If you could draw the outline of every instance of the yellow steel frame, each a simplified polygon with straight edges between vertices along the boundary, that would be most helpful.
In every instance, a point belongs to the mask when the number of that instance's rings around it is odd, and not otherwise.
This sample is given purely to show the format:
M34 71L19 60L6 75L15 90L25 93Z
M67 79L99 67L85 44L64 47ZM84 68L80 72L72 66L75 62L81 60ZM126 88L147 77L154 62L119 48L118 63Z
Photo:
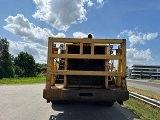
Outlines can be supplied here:
M48 51L47 70L46 85L46 89L48 89L52 88L50 87L55 85L55 76L58 75L64 75L64 87L67 87L67 82L66 75L88 75L101 76L105 76L105 87L108 88L108 76L116 76L117 78L116 82L116 86L120 87L121 85L122 78L126 76L126 40L124 39L92 39L86 38L82 39L78 38L59 38L49 37L48 47ZM104 59L105 61L105 66L108 66L108 61L111 60L118 60L118 64L117 71L115 71L113 72L108 70L108 67L106 67L105 71L80 71L74 70L76 71L71 70L67 70L67 60L68 58L83 59ZM59 43L72 43L80 46L80 54L68 54L68 48L67 46L68 44L66 45L65 53L63 54L54 54L52 50L53 48L53 44L57 42ZM103 45L106 46L105 52L106 50L107 52L107 45L111 45L109 44L120 44L121 46L122 52L121 54L113 55L108 54L106 51L104 55L98 55L94 54L94 46L99 46ZM65 65L64 70L57 70L56 65L54 61L55 58L64 58L65 60ZM86 43L91 45L91 54L83 54L83 47Z

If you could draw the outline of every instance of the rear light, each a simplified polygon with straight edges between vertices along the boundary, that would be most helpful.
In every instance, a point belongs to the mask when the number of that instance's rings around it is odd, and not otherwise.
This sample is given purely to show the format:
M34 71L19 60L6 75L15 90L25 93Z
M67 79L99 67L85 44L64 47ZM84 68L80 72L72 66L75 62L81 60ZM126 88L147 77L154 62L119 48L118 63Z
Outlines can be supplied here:
M58 54L58 48L53 48L52 51L53 54Z
M117 49L116 51L116 55L121 55L122 53L122 49Z

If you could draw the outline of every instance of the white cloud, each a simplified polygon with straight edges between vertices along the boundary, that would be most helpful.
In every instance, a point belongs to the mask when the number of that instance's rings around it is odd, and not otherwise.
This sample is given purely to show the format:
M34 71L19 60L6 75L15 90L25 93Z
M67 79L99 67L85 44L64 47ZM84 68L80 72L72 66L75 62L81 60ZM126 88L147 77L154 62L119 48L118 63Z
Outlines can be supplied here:
M149 40L153 40L158 36L158 32L150 33L152 32L148 33L143 33L135 31L128 30L124 30L121 32L120 33L117 37L121 37L122 35L126 35L128 38L130 43L130 47L133 47L134 45L139 43L140 44L146 44L144 43L148 40L149 42ZM136 28L135 30L137 30Z
M86 15L87 12L85 8L84 9L84 4L87 2L83 0L53 0L33 0L36 5L37 10L34 14L33 17L36 18L41 19L39 20L44 21L52 26L58 30L62 30L66 31L70 26L71 24L75 24L80 22L80 23L87 20ZM90 5L91 5L91 2L87 3Z
M153 64L154 60L151 55L151 50L150 49L142 50L138 50L135 48L129 48L131 49L127 49L127 60L128 64L127 62L128 65L137 64Z
M132 35L129 36L130 45L131 47L135 44L140 43L140 44L144 44L144 41L141 36L132 34Z
M74 38L87 38L88 36L89 35L81 32L74 32L73 35Z
M53 36L56 37L60 37L65 38L67 36L63 33L59 33L56 35Z
M88 7L92 7L96 2L101 8L104 4L104 1L102 0L96 0L98 1L90 0L33 0L36 6L36 11L33 15L33 17L45 22L55 28L60 31L67 31L72 24L76 24L81 23L87 20L87 15L86 17L87 12L86 5L85 7L86 3Z
M154 33L143 34L143 39L147 40L151 40L157 37L158 36L158 32Z
M37 62L42 63L46 63L47 59L47 42L48 37L66 37L64 33L57 33L57 35L54 35L51 30L50 30L46 28L42 28L35 26L32 22L31 24L27 18L25 18L22 14L18 14L15 16L10 16L4 20L8 23L7 24L4 28L5 29L12 33L21 37L24 41L13 41L9 40L10 46L10 53L14 55L15 56L19 54L22 51L28 52L28 53L33 55L36 61Z
M27 18L25 18L22 14L18 14L15 16L10 16L4 20L7 22L7 25L3 28L9 31L14 34L18 35L24 39L25 41L29 41L39 43L43 45L47 45L47 38L52 36L57 37L65 37L65 34L63 33L58 33L57 35L53 35L52 31L47 28L42 28L35 26L32 22L31 24Z
M74 32L73 35L74 38L88 38L88 34L81 32ZM92 34L93 39L94 37L94 35Z
M46 63L47 61L47 46L41 45L41 44L29 41L22 42L20 41L16 41L8 40L10 44L10 48L9 49L11 54L15 56L16 56L22 51L24 51L34 56L34 59L37 61L35 62L42 63ZM78 38L83 38L88 36L89 35L81 32L75 32L74 34L73 32L73 37ZM58 34L57 35L57 36L63 36L63 34L61 35L61 33L60 33ZM61 45L57 43L57 46Z
M125 35L129 36L133 34L133 31L129 30L122 30L124 31L120 32L119 36L122 35L127 34Z
M97 0L97 3L99 3L101 7L104 5L104 1L102 0Z
M93 6L94 3L90 0L86 0L86 2L89 2L86 4L90 7ZM84 0L84 1L85 1L85 0Z
M47 47L41 45L37 43L29 42L23 42L17 41L19 42L15 41L17 42L9 40L8 40L10 44L10 45L9 49L11 54L15 56L16 56L22 51L24 51L34 56L34 60L35 58L36 62L41 63L46 63L47 59Z

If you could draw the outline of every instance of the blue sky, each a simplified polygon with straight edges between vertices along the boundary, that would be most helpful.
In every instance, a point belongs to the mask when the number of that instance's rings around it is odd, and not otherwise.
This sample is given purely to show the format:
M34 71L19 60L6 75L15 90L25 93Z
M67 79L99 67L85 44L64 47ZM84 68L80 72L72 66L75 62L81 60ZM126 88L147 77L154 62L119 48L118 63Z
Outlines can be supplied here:
M92 33L95 38L122 38L127 39L127 65L138 64L149 64L160 65L160 24L160 1L158 0L150 1L152 0L18 0L0 0L0 11L1 15L0 20L0 37L9 39L10 45L10 53L16 56L20 51L25 51L33 55L36 61L42 63L46 63L47 55L47 39L49 36L60 37L85 37L88 33Z

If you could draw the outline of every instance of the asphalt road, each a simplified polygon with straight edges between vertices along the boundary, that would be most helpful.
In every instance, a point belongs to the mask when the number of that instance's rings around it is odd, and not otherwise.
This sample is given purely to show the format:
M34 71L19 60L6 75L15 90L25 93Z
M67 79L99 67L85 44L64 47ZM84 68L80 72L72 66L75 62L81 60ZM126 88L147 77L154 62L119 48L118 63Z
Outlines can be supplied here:
M136 87L137 88L146 90L151 91L156 93L160 93L160 83L150 82L148 81L150 80L140 80L128 79L127 82L128 87L129 86Z
M52 106L50 102L47 104L45 99L42 98L42 91L45 85L43 84L36 84L34 85L1 85L0 88L0 120L132 120L138 118L138 117L129 110L122 106L116 103L113 107L99 106L93 103L85 102L82 103L78 102L71 103L65 104L54 105Z

